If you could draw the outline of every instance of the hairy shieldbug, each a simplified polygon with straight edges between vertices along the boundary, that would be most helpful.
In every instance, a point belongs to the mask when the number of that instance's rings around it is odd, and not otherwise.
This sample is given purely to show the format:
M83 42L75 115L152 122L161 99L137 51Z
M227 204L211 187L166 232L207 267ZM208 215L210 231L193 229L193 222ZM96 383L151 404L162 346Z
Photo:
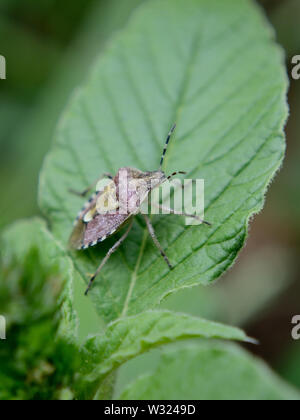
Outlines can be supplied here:
M133 222L133 217L140 212L141 205L147 198L152 190L178 174L186 174L186 172L180 171L174 172L170 176L166 176L162 169L164 159L171 136L176 126L175 124L171 129L167 137L161 159L159 169L156 171L143 172L137 169L128 167L120 168L114 178L111 174L105 173L101 179L105 177L111 181L104 187L96 188L96 192L86 203L76 219L69 243L71 248L76 250L85 249L92 247L103 241L127 225L127 230L108 252L95 273L91 278L85 293L87 295L95 279L98 275L103 267L110 257L126 239L131 229ZM170 269L172 269L172 266L157 238L153 227L148 216L143 214L149 233L154 243ZM171 214L180 215L195 218L208 225L211 225L198 217L199 216L179 212L160 206L159 207ZM81 196L86 196L92 187L88 187L84 192L80 193L73 191L72 192ZM123 183L122 178L126 178L126 183Z

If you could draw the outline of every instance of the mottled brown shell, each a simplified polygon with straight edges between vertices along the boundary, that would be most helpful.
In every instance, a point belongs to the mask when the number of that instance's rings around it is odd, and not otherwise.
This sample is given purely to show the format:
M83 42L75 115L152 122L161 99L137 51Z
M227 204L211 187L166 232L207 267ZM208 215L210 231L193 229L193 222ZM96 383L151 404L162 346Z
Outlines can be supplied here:
M75 222L73 231L70 238L70 247L74 249L85 249L94 246L103 241L120 229L130 220L132 216L138 213L141 204L138 190L132 191L128 190L127 193L128 199L137 204L125 214L119 213L118 207L113 214L100 214L97 210L97 202L99 198L105 192L102 190L93 195L85 205L79 214ZM126 171L127 175L128 181L142 179L147 181L152 179L155 173L155 176L159 175L160 182L165 179L165 175L161 172L143 172L133 168L120 168L112 182L115 184L117 201L119 199L120 192L119 189L119 175L120 171ZM152 188L149 187L148 194Z

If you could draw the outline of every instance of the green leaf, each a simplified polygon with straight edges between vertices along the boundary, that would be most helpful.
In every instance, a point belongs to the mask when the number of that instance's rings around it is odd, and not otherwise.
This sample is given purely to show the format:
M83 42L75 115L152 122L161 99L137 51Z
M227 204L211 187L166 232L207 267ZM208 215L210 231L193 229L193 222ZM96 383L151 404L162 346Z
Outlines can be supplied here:
M35 88L42 88L37 81L39 77L36 73L46 72L45 62L55 69L52 77L41 90L40 94L33 107L22 104L17 107L15 103L16 98L7 98L5 92L1 92L0 105L0 144L2 152L0 158L0 187L1 191L0 212L0 228L18 219L29 217L37 213L36 195L38 174L45 155L48 151L55 127L60 114L72 91L85 77L86 70L94 61L95 55L104 48L110 35L125 25L131 12L142 0L127 0L121 4L119 0L111 0L107 2L93 2L82 22L79 30L67 49L60 49L63 57L59 66L53 58L53 54L49 54L49 46L43 37L40 46L36 39L28 39L28 35L19 21L12 25L0 18L0 50L7 58L9 65L9 77L1 87L8 89L8 82L16 90L18 99L24 89L31 85ZM33 18L38 23L41 19L39 12L48 19L51 19L44 5L38 10L38 3L34 0L30 10L17 0L15 9L9 11L9 15L22 14L22 9L26 7L26 15L30 17L32 13L38 13L39 17ZM66 28L61 12L57 7L53 7L53 12L63 25L63 30L70 36L70 30ZM77 2L62 9L69 14L82 9ZM22 202L22 206L16 206L16 195ZM73 27L78 24L73 19L69 19ZM23 51L24 60L19 54ZM54 35L59 36L56 30ZM20 81L15 79L21 76ZM43 45L44 51L40 50ZM47 73L51 72L49 67ZM17 120L18 124L13 123Z
M7 339L0 344L0 363L1 367L0 382L0 399L60 399L60 391L72 393L68 387L73 386L75 375L78 371L80 366L79 350L76 343L77 320L76 315L73 310L72 293L73 264L60 246L47 229L45 223L38 219L32 221L18 222L4 231L0 241L1 246L0 267L0 308L1 315L5 316L7 328L6 335Z
M214 400L300 400L300 394L282 381L261 361L252 357L243 350L233 345L203 343L196 345L188 345L180 349L166 351L162 356L160 361L155 370L144 375L128 386L121 395L121 399L131 400L140 399L167 400L171 399Z
M45 222L37 218L31 220L18 222L12 225L1 234L1 275L3 279L1 283L0 304L2 312L11 314L13 321L26 322L26 317L24 311L28 314L29 318L42 317L48 310L52 310L62 304L60 325L63 333L74 337L76 333L77 323L75 314L73 310L72 294L73 280L73 265L63 249L48 230ZM16 299L20 299L19 306ZM13 308L18 309L14 312Z
M82 356L83 366L86 364L82 371L84 382L83 390L92 394L98 388L99 384L108 374L121 365L132 358L160 345L190 338L207 338L236 340L248 342L254 342L246 336L244 332L239 329L208 321L183 314L178 314L167 311L147 311L142 314L121 319L110 324L104 334L99 335L88 339L83 348Z
M66 244L72 228L72 223L83 203L79 198L70 196L68 192L70 188L82 190L106 171L116 172L121 166L133 166L145 170L157 169L166 134L172 123L176 122L178 129L170 145L165 166L167 174L178 169L188 171L188 178L205 178L205 216L214 226L185 226L182 218L170 215L153 217L153 223L160 241L175 268L170 272L149 238L142 220L138 219L127 241L117 253L113 255L97 280L91 294L99 314L108 322L121 316L133 315L154 307L167 295L182 288L209 284L231 266L245 241L250 217L262 208L267 187L282 161L285 149L283 128L287 115L286 97L287 83L281 51L274 43L272 31L259 10L249 0L153 0L140 7L133 16L127 28L118 34L97 63L86 83L76 92L65 112L55 136L55 142L43 168L40 186L40 205L51 222L55 235ZM84 281L96 268L116 239L110 238L95 249L71 255Z
M227 274L223 281L218 282L214 287L198 287L186 289L170 296L161 304L160 308L178 311L222 322L226 324L242 327L251 323L258 322L259 318L279 297L290 285L293 277L294 265L293 252L281 246L267 245L261 245L247 254L247 258L242 259L236 267Z

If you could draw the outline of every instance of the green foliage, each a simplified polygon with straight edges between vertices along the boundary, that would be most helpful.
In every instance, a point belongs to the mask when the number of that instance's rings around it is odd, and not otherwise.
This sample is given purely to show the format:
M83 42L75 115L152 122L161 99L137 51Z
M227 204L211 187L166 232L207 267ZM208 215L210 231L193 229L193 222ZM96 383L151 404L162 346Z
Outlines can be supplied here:
M85 344L82 351L83 369L82 373L83 377L83 381L82 389L91 396L98 390L100 381L104 379L111 372L125 362L157 346L176 341L191 338L216 338L245 341L251 341L241 330L182 314L178 314L166 311L147 311L142 314L133 317L129 317L116 321L108 326L104 334L90 338Z
M283 125L287 117L286 98L286 77L283 70L281 53L272 40L272 33L259 12L247 1L229 0L225 2L201 0L153 1L139 8L124 31L117 36L95 66L91 76L70 102L56 133L56 140L42 172L40 198L42 209L51 221L54 234L66 244L71 230L71 224L82 203L78 198L68 197L68 188L83 189L104 171L116 172L121 166L134 166L144 170L157 168L165 136L172 122L177 122L178 130L170 146L165 168L168 173L178 169L189 171L188 177L204 178L206 182L206 218L213 223L213 228L185 226L182 219L170 216L152 218L160 240L176 269L170 272L152 244L141 221L136 222L133 232L120 252L116 253L104 269L91 294L99 314L108 322L121 316L137 314L146 309L155 307L165 296L182 288L200 284L207 285L220 276L234 261L245 240L249 217L261 209L267 185L281 163L284 153ZM94 270L113 242L112 238L96 249L71 255L83 278Z
M0 346L0 364L6 368L0 373L0 399L112 399L117 369L128 361L156 347L181 340L202 338L203 344L166 353L156 370L134 383L122 394L122 398L218 398L297 399L298 394L279 381L265 366L237 348L205 342L210 339L250 341L241 330L187 315L154 308L167 296L188 287L210 284L232 265L247 236L249 218L261 209L267 187L281 163L284 153L283 126L287 116L286 95L287 83L282 64L282 54L274 42L272 32L257 8L248 0L151 0L137 9L125 30L116 35L96 64L92 74L72 98L57 129L53 146L42 171L40 186L40 204L51 225L51 234L43 221L37 220L17 224L5 231L1 241L0 307L8 322L7 341ZM178 127L166 160L166 171L187 170L190 178L204 178L206 182L206 217L214 226L185 226L183 219L170 216L152 218L157 233L175 268L170 272L151 243L142 220L138 217L127 243L111 259L99 277L91 293L99 319L99 334L89 338L81 345L77 324L87 323L82 314L88 312L90 301L86 298L79 308L75 302L75 281L79 276L83 293L87 273L92 273L116 238L110 238L97 248L86 252L71 253L65 250L73 221L82 204L80 198L69 195L68 189L82 190L105 171L115 172L121 166L136 166L143 170L157 169L166 132L176 120Z
M258 321L261 316L277 301L282 293L287 290L290 285L294 270L293 259L293 254L289 252L281 247L269 246L261 246L249 252L246 259L241 259L233 271L229 272L225 278L213 287L208 287L204 288L200 286L196 288L185 289L171 296L164 301L161 306L166 309L178 311L239 326L244 326L252 322Z
M215 400L300 400L300 395L277 378L265 364L250 356L244 351L235 346L202 343L197 345L185 345L183 348L164 352L158 365L155 370L140 377L126 388L120 398L125 399L176 399Z
M126 361L156 346L188 338L217 338L250 341L241 330L182 314L178 314L167 311L150 311L134 317L121 319L110 324L103 334L88 339L81 349L77 335L77 318L73 308L73 265L65 252L48 231L44 222L37 219L30 222L20 222L5 231L1 240L1 264L0 301L1 313L5 315L7 322L7 339L0 348L0 362L4 368L1 373L0 399L59 399L68 396L91 399L98 396L100 391L106 398L102 388L109 374Z
M37 219L31 222L20 222L5 231L1 239L0 305L1 315L5 315L7 323L7 340L0 343L0 362L1 366L0 383L0 399L59 399L60 392L66 387L72 384L75 372L79 369L79 358L78 351L73 343L76 332L76 321L69 298L69 291L72 285L72 263L47 230L44 222Z
M56 27L55 34L56 55L48 34L44 33L34 36L26 31L26 24L13 24L10 19L0 16L0 52L6 56L9 67L9 76L5 83L1 83L0 116L1 131L0 136L1 153L0 162L0 189L2 194L0 204L0 228L16 219L32 216L38 212L36 200L38 176L45 154L48 150L57 121L72 91L85 77L87 70L94 61L94 57L101 52L111 33L124 26L130 13L142 0L127 0L121 4L118 0L111 0L107 2L94 2L87 16L82 15L83 21L69 49L64 49L56 43L60 32ZM10 0L8 14L20 14L24 20L34 16L31 26L35 24L40 28L40 22L49 16L50 12L46 6L34 0L30 6L17 1L14 6ZM63 23L66 30L65 20L61 20L61 6L68 14L68 22L74 26L79 23L70 19L73 8L78 13L78 1L67 5L53 0L47 4L54 12L52 18L59 26ZM16 206L16 196L23 201L22 206ZM23 99L29 100L35 103L30 107ZM86 7L86 0L80 5ZM38 90L39 96L35 98ZM2 0L0 7L4 5Z

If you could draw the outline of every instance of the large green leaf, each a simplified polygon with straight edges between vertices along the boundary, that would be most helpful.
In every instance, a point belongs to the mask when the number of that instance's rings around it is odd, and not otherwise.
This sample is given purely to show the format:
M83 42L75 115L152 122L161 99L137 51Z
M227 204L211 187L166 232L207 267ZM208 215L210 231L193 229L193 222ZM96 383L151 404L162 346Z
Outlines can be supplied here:
M151 349L160 345L190 338L217 338L253 342L239 329L227 326L187 315L174 313L167 311L147 311L142 314L117 320L109 325L104 334L99 335L88 339L83 348L82 355L83 365L82 374L84 382L83 390L90 396L98 389L100 381L115 369L127 361Z
M252 252L248 252L247 258L241 259L236 267L227 274L223 281L218 282L214 287L197 287L183 290L168 297L160 306L166 309L179 311L193 315L215 320L231 325L244 326L254 322L259 322L260 317L279 297L291 284L294 267L293 253L289 250L283 248L279 246L264 246L260 245L257 249L253 249ZM264 335L257 338L264 340Z
M174 216L154 217L153 222L160 240L175 268L170 272L149 238L142 221L138 219L125 245L113 256L100 275L91 294L99 314L107 321L123 316L136 314L159 303L167 295L182 288L200 284L207 285L220 276L234 261L246 238L249 218L261 209L268 184L279 167L284 154L283 126L287 116L286 95L287 81L282 62L282 53L273 41L273 33L258 9L249 0L152 0L139 8L124 31L118 34L96 65L92 74L70 102L56 133L54 144L43 169L40 186L40 205L50 220L55 235L66 244L72 228L72 222L82 204L81 200L68 194L69 188L82 190L105 171L115 172L121 166L134 166L144 170L152 170L157 168L165 136L172 123L177 122L178 129L169 149L165 168L168 173L177 169L188 171L188 178L205 178L205 198L206 218L213 223L213 227L184 225L184 220ZM95 249L71 255L83 278L94 271L115 239L111 238Z
M198 345L186 345L182 349L165 351L156 369L144 375L128 386L122 394L120 399L158 399L162 400L177 399L212 400L300 400L300 394L282 381L261 361L252 357L238 347L232 345L203 343Z

